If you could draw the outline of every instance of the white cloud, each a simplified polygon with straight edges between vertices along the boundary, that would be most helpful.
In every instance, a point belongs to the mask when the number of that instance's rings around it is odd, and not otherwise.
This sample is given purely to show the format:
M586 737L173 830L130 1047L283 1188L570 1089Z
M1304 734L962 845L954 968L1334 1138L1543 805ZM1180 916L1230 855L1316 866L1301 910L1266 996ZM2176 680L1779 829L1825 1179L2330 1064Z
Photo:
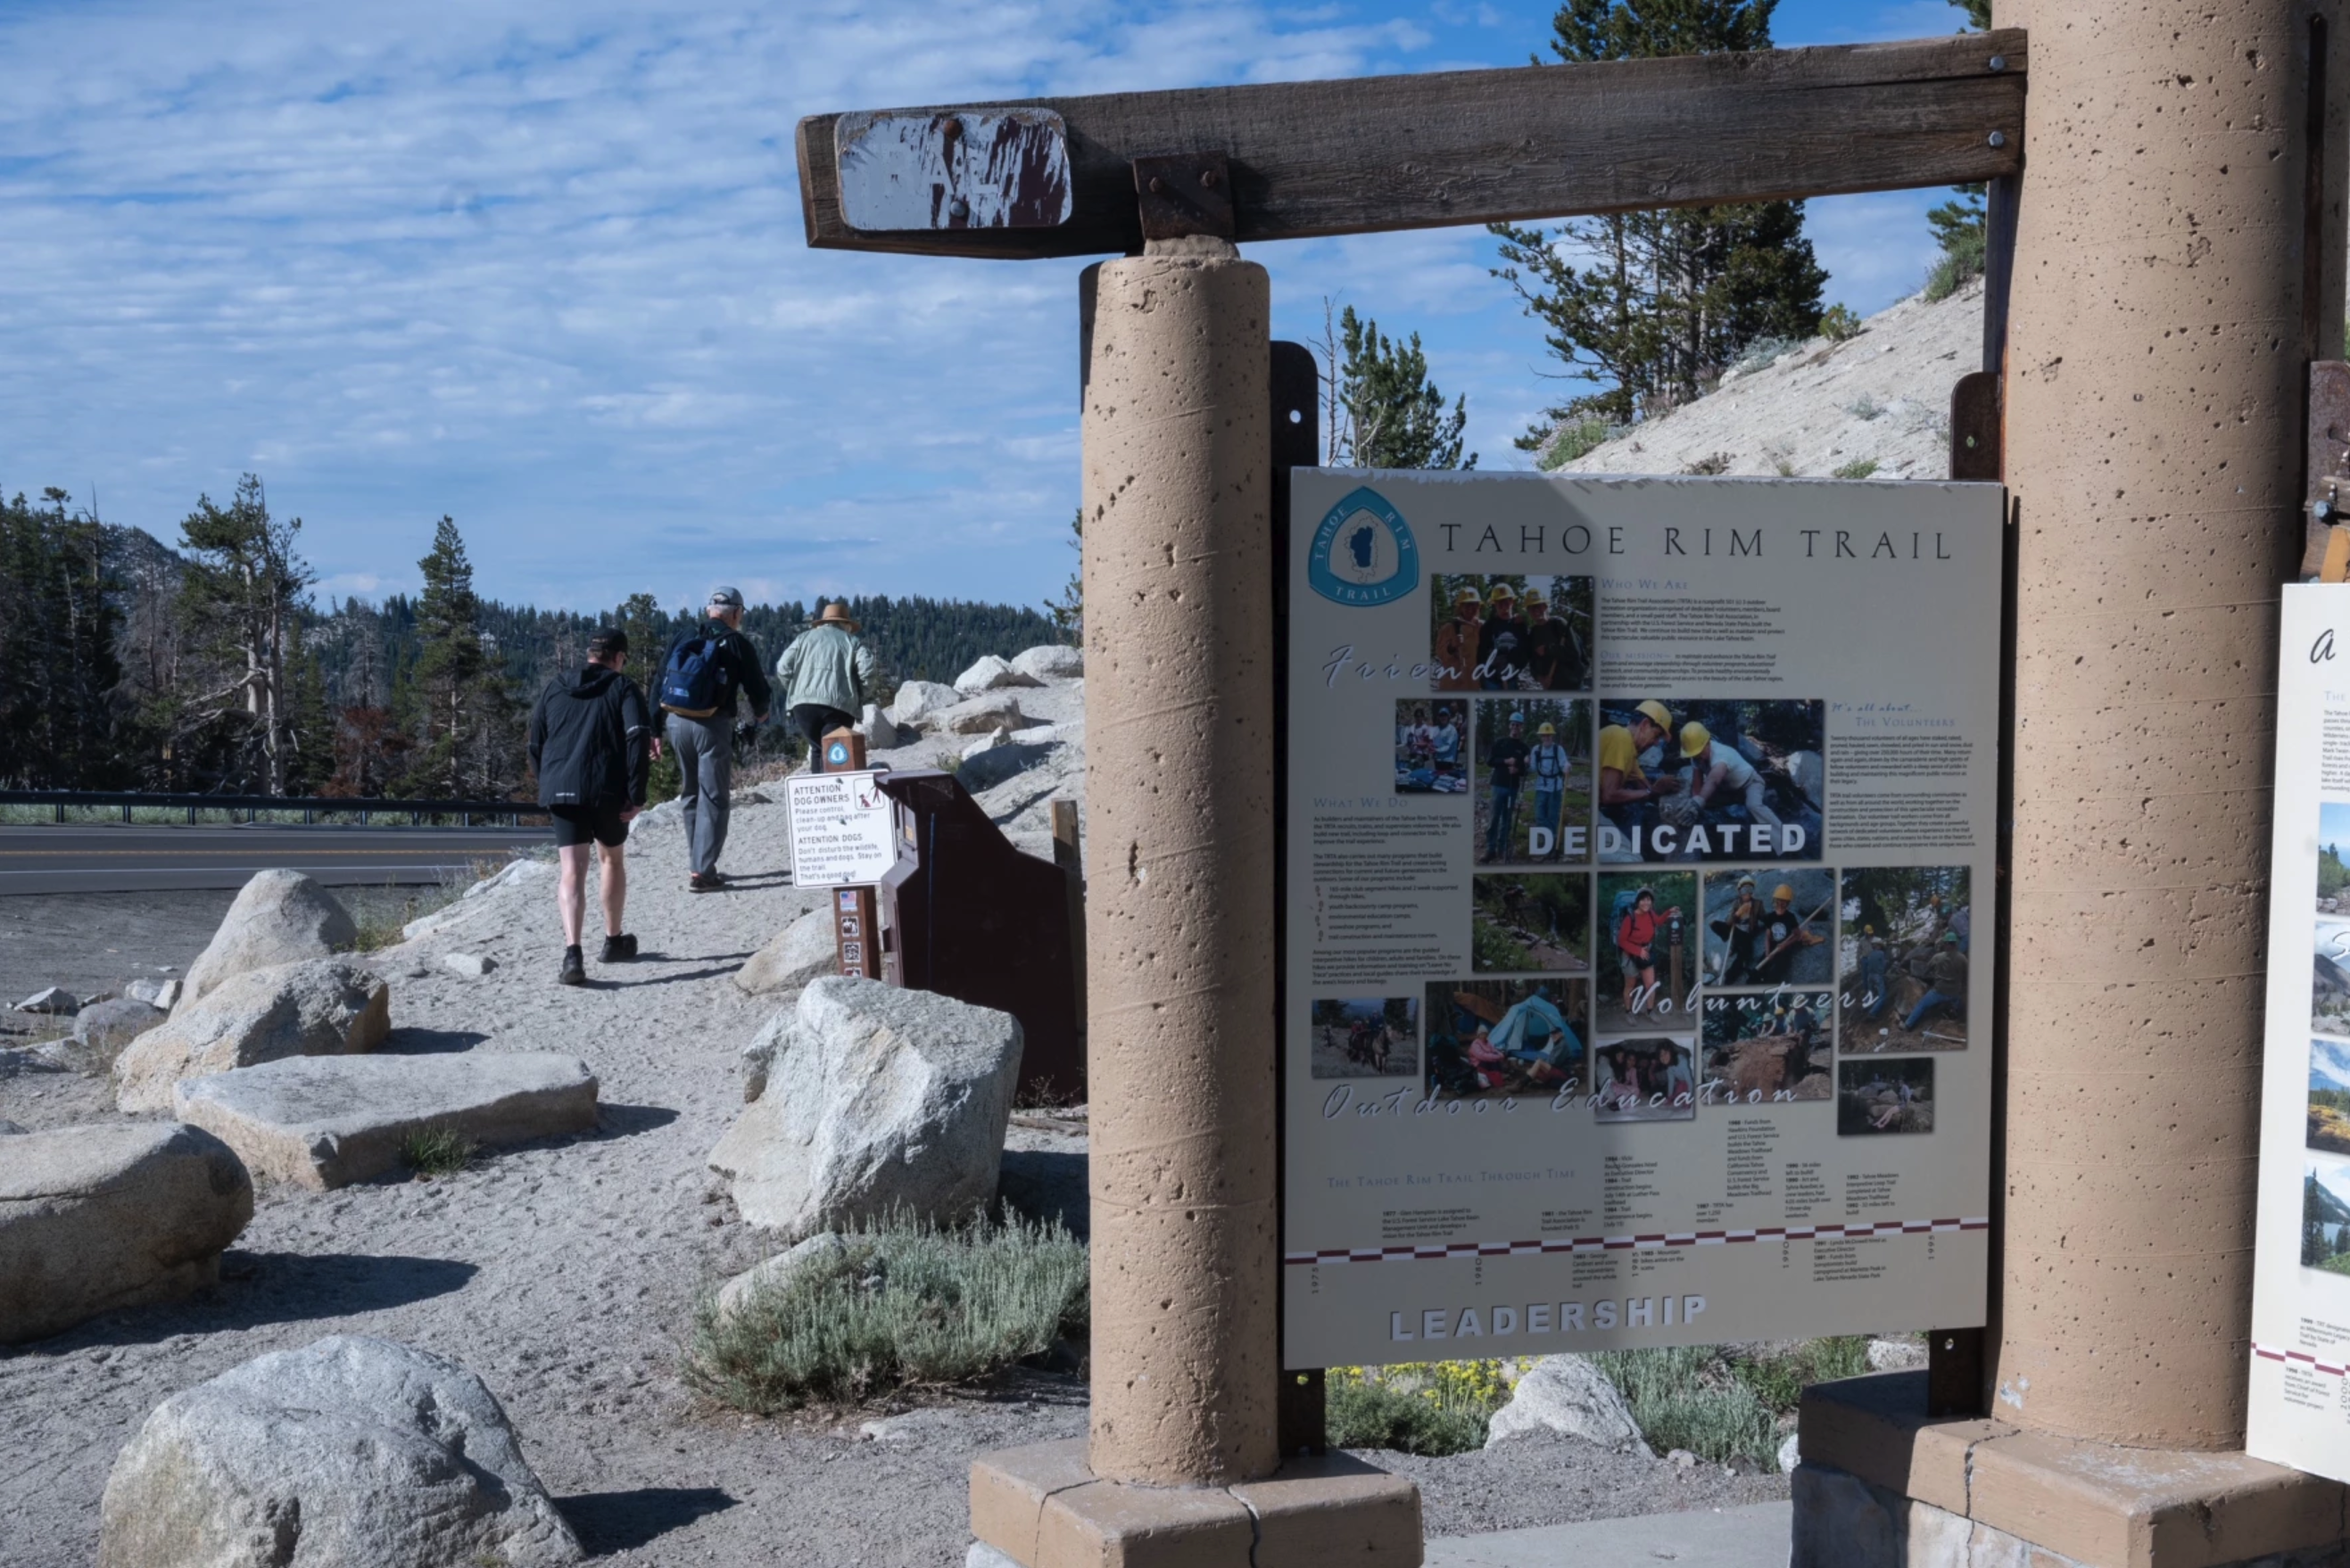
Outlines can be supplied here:
M674 3L245 4L190 9L152 0L61 1L0 11L0 52L72 67L18 71L0 105L0 328L15 373L0 380L0 483L97 485L108 515L170 536L201 490L221 495L255 467L338 592L408 587L440 514L457 516L487 592L504 599L597 607L644 587L670 601L723 576L795 597L818 588L1037 598L1061 584L1076 486L1076 263L993 264L808 251L799 215L792 130L801 115L828 109L1518 62L1546 36L1548 6L1338 3L1293 10L1229 0L1023 0L964 9L899 0L806 0L728 9ZM1425 339L1439 383L1470 397L1472 443L1499 463L1527 412L1550 397L1538 332L1486 272L1492 247L1480 231L1451 231L1260 247L1274 275L1277 331L1307 336L1326 292ZM1912 266L1887 215L1843 223L1830 265L1873 278ZM1828 255L1829 202L1814 216Z

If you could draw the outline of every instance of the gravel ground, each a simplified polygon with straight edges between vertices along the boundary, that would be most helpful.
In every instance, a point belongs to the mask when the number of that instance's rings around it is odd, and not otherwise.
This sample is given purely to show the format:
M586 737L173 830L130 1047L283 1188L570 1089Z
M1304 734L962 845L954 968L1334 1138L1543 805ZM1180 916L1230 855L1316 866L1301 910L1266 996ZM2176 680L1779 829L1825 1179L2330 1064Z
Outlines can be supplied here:
M1000 1387L910 1410L768 1422L713 1407L681 1386L678 1352L699 1292L775 1250L738 1220L705 1156L742 1107L737 1054L772 1010L727 981L733 968L813 901L790 885L782 808L740 802L726 862L739 890L688 896L680 827L666 815L640 823L631 841L631 923L645 949L637 965L594 971L582 991L552 984L560 938L546 882L488 891L461 923L376 958L393 985L393 1052L567 1050L584 1055L601 1077L604 1117L594 1133L493 1153L462 1174L436 1180L388 1179L327 1193L268 1187L216 1290L185 1304L114 1314L0 1357L0 1422L12 1435L0 1466L0 1563L17 1568L80 1568L94 1559L99 1496L116 1453L158 1401L258 1355L342 1331L383 1335L457 1357L484 1377L514 1418L527 1457L601 1562L632 1564L959 1564L966 1543L966 1468L979 1451L1083 1433L1086 1390L1076 1379L1022 1370ZM1523 1442L1448 1460L1378 1457L1421 1481L1432 1534L1452 1533L1784 1496L1783 1482L1611 1454L1586 1445ZM1010 1141L1006 1190L1081 1222L1085 1147L1066 1116L1023 1116ZM0 1080L0 1116L36 1128L117 1118L103 1081L28 1074ZM201 938L133 951L134 935L173 929L124 924L118 900L100 896L43 912L53 939L121 948L109 957L186 965ZM1033 836L1051 777L1068 782L1072 757L990 791L989 802ZM481 981L459 980L439 960L455 950L489 954L500 966ZM1035 695L1042 718L1076 705L1074 686Z
M1700 1462L1684 1470L1664 1459L1625 1453L1574 1438L1528 1435L1467 1455L1430 1459L1385 1451L1363 1453L1362 1459L1417 1480L1422 1490L1425 1532L1429 1537L1465 1535L1629 1515L1666 1513L1780 1500L1789 1496L1788 1478L1775 1474L1735 1474L1721 1466Z

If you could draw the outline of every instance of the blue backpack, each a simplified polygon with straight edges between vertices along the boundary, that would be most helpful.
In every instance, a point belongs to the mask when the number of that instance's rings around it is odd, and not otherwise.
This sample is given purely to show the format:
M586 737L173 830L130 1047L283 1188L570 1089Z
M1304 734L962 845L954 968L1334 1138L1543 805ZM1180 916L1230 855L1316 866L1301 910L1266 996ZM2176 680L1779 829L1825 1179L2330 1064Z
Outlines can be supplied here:
M730 694L729 671L720 659L721 643L707 635L684 638L673 648L665 663L658 686L659 706L665 711L697 719L712 717Z

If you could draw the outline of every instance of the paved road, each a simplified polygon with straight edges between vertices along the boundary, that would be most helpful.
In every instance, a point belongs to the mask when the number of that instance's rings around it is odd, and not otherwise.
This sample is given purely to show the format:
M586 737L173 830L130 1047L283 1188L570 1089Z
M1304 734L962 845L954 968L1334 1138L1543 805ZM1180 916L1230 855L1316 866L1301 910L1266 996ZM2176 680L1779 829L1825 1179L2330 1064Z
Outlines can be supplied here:
M546 827L457 829L361 827L354 826L197 826L98 825L0 827L0 896L238 888L258 869L279 867L299 869L324 884L347 886L433 883L443 874L478 861L503 861L515 846L551 841Z

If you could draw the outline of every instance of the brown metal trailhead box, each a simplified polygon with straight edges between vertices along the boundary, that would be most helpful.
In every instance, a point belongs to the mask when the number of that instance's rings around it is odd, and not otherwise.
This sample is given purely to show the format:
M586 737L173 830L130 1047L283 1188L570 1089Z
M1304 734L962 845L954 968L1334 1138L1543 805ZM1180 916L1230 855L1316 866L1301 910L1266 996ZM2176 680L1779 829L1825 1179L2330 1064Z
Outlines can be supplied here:
M1024 1095L1066 1102L1083 1101L1087 1082L1066 872L1014 846L954 776L931 769L879 773L876 781L905 811L900 822L909 850L878 888L897 982L1009 1012L1021 1022L1024 1043L1021 1081Z

